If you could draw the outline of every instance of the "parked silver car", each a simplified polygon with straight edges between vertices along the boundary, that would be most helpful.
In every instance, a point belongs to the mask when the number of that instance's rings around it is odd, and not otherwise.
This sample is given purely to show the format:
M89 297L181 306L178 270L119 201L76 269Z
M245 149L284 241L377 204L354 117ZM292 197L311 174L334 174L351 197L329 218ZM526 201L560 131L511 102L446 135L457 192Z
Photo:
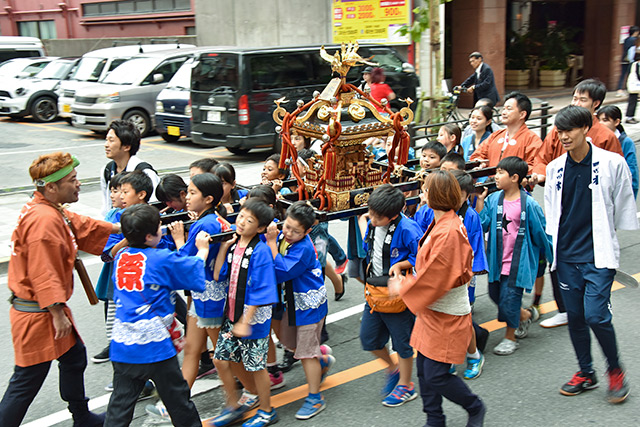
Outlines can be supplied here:
M157 94L164 89L183 63L195 52L199 52L199 48L177 49L140 54L133 57L116 68L100 83L93 84L80 88L76 91L74 101L71 107L73 126L88 129L99 132L106 131L113 120L120 118L133 121L139 129L142 136L146 136L154 126L154 118Z

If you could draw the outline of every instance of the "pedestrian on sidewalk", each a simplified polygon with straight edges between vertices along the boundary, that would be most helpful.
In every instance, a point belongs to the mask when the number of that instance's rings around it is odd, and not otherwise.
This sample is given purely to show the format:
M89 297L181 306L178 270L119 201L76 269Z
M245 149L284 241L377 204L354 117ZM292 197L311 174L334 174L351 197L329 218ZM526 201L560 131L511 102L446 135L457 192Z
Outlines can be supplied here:
M636 124L639 122L634 118L637 104L638 96L640 92L640 52L637 52L635 56L633 64L631 64L629 75L627 81L628 100L625 123L630 124Z
M609 381L608 400L612 403L624 402L629 393L629 386L620 363L616 337L612 322L610 295L616 269L619 265L619 246L616 234L617 229L638 229L635 200L631 184L631 175L623 157L599 148L588 141L586 137L593 120L592 112L579 106L568 106L559 111L554 120L559 137L567 152L550 163L546 168L545 207L548 216L547 231L553 238L554 258L552 270L557 270L563 299L568 315L570 337L578 360L580 370L559 390L562 395L572 396L596 387L598 382L592 362L590 328L594 333L607 360Z
M119 232L119 225L97 220L67 211L61 205L77 202L80 188L76 169L80 162L68 153L58 152L41 156L30 165L29 173L36 187L33 197L22 209L17 226L12 235L12 249L8 273L8 284L12 294L10 317L15 356L15 368L7 389L0 403L0 425L4 427L18 427L46 378L53 360L59 360L59 385L61 398L66 401L73 418L74 427L103 426L104 414L90 413L84 387L84 374L87 364L86 349L75 328L71 312L66 303L73 294L73 271L78 249L99 256L110 234Z
M621 73L617 88L617 92L616 96L620 97L624 96L623 85L626 81L627 77L629 74L631 64L635 61L636 45L640 31L640 27L634 25L630 27L629 36L623 41L621 60Z

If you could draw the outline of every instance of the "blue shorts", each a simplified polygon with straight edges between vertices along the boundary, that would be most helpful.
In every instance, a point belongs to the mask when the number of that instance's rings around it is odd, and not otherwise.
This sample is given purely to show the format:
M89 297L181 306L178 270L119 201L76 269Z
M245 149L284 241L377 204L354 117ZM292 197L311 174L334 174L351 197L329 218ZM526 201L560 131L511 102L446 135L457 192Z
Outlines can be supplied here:
M523 294L524 289L516 286L509 286L508 283L509 276L501 274L499 282L493 282L489 284L489 296L498 306L498 321L506 322L508 327L514 328L518 328L520 321L520 312Z
M402 359L413 358L414 351L410 344L410 339L413 327L415 321L415 317L411 311L407 309L399 313L388 313L372 312L368 303L365 303L361 324L360 337L363 350L368 351L373 351L383 349L391 336L393 349Z
M220 331L216 345L213 358L218 360L235 362L243 364L245 369L250 372L260 371L266 368L268 348L268 337L256 339L244 339L237 337L231 333L233 325L229 319L225 318Z

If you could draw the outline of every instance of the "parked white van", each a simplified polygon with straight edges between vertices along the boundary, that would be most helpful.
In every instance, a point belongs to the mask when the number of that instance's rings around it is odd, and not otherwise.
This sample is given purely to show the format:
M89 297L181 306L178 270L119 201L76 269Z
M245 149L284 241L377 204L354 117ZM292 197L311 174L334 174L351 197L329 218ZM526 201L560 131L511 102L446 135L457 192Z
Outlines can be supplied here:
M34 57L38 57L45 56L45 50L40 39L34 37L14 36L0 36L0 63L13 58Z
M174 43L162 43L164 44L134 45L119 46L95 50L87 53L83 55L74 72L66 81L62 82L58 92L58 104L59 116L66 118L71 118L71 104L73 104L75 94L78 89L90 83L94 83L99 82L117 67L132 57L138 54L169 49L195 47L195 45Z

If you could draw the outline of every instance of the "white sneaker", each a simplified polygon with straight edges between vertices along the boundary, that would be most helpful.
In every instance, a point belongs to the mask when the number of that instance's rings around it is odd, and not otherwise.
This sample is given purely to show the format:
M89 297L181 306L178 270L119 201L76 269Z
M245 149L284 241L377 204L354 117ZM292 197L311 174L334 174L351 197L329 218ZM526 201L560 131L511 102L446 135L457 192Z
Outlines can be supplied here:
M540 322L540 326L544 328L553 328L566 325L568 324L568 317L566 312L564 313L557 313L552 317Z
M515 352L519 345L517 341L513 341L505 338L493 349L494 354L499 355L510 355Z
M165 406L162 401L158 401L155 406L150 404L145 407L145 411L150 415L154 417L162 419L168 421L172 420L171 419L167 410Z

